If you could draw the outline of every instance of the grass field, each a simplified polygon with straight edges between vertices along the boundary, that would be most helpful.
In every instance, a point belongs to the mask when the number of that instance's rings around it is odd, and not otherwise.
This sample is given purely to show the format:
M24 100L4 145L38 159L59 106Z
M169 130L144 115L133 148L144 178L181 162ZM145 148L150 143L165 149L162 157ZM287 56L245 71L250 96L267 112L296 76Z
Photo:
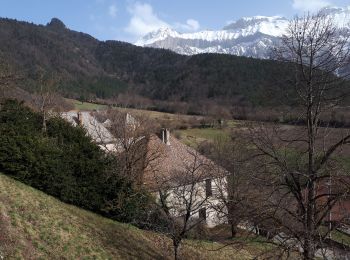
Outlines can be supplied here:
M196 147L201 143L207 141L214 141L219 139L223 140L227 140L230 136L230 131L227 127L227 129L212 128L188 128L190 129L181 130L177 130L174 132L175 136L181 140L185 144L195 148Z
M137 109L127 108L114 107L114 109L116 109L120 111L133 113L146 115L147 116L153 119L162 119L177 120L180 118L185 118L189 119L196 118L203 118L200 116L183 115L154 111ZM69 102L73 104L75 110L101 110L106 109L109 107L106 105L97 104L95 103L83 102L73 99L65 99Z
M196 116L176 114L145 110L125 108L113 108L122 111L145 116L146 116L165 127L172 129L170 130L177 129L172 133L184 143L195 148L201 143L205 141L213 141L219 138L228 139L233 129L241 131L241 130L245 131L245 125L247 122L243 121L231 120L226 121L226 126L221 128L205 128L199 127L204 117L202 116ZM327 140L320 139L316 142L318 149L322 149L328 145L338 142L340 138L350 131L349 129L335 128L320 128L320 136L326 136ZM106 109L107 105L102 105L84 102L84 103L69 98L68 101L73 103L75 109L82 110L95 110ZM284 132L284 136L290 137L291 136L299 136L301 132L305 132L302 126L284 125L279 125ZM349 172L350 168L350 145L344 145L340 154L338 155L342 163ZM267 128L273 124L267 123ZM187 128L183 130L177 130L181 128ZM249 122L254 124L257 122Z
M156 233L141 230L131 225L119 223L67 204L61 202L56 199L4 175L0 173L0 259L172 259L172 252L171 241L164 236ZM263 243L248 243L244 246L235 247L229 246L217 251L223 245L219 243L202 241L186 240L184 246L180 249L183 259L252 259L254 255L259 254L265 247Z
M174 129L185 126L190 127L195 126L199 126L203 116L197 116L178 114L174 114L162 112L146 110L128 108L114 107L112 108L122 112L127 112L136 115L146 117L161 125L162 127L166 127L172 129ZM72 104L75 110L87 111L98 110L104 110L108 108L108 106L104 105L86 102L81 102L77 100L71 99L65 99Z
M95 104L96 103L83 102L73 99L65 99L69 102L73 104L75 110L89 111L96 110L100 110L107 109L107 105Z
M336 230L331 233L331 236L333 240L338 242L347 246L350 246L350 236L339 231Z
M134 109L130 108L120 108L116 107L115 109L119 110L120 111L124 111L139 114L143 114L148 116L153 119L160 119L165 118L171 120L176 120L184 118L190 119L195 118L203 118L200 116L193 116L189 115L175 114L163 112L147 110Z

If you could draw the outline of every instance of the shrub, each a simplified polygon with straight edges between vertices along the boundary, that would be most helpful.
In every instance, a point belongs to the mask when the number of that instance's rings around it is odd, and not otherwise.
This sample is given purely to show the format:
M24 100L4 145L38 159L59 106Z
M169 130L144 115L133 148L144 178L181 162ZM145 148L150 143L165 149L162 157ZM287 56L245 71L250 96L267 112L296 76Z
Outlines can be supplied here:
M42 134L41 125L41 116L15 100L9 100L0 106L0 171L64 201L105 215L112 218L128 222L137 216L147 206L148 195L143 191L138 190L132 182L118 178L118 173L111 177L108 169L111 165L103 151L96 145L81 127L75 127L59 117L49 119L47 123L47 132Z

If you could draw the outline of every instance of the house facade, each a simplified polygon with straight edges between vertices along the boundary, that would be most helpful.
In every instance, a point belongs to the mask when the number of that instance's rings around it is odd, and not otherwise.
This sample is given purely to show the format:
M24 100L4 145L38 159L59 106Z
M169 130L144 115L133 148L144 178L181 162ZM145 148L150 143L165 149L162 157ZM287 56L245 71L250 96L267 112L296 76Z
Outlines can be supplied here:
M148 146L149 151L159 150L159 157L153 160L145 167L144 176L144 184L155 196L159 203L163 203L169 209L173 215L181 217L186 212L186 208L191 207L191 217L195 219L202 219L209 227L213 227L219 224L227 223L226 214L222 200L222 196L227 196L226 187L226 181L227 171L206 157L200 154L194 149L184 144L176 138L170 135L170 131L164 128L159 135L153 135L150 139ZM218 211L217 207L222 207L222 210Z
M211 160L200 154L194 149L184 144L170 134L169 129L163 129L159 134L151 134L147 139L143 136L137 137L133 137L143 142L147 142L146 146L139 146L147 149L143 163L142 183L155 197L158 203L164 203L169 209L172 215L180 217L187 208L186 201L191 201L191 218L203 220L210 227L227 222L224 214L225 210L221 200L222 196L226 196L223 183L226 181L227 171L221 167L217 165ZM107 152L123 153L123 148L118 145L123 143L119 136L114 136L110 130L111 121L108 119L103 122L98 121L93 112L69 111L71 112L62 113L62 117L74 125L79 125L85 128L87 133L101 148ZM133 127L137 125L135 118L126 113L126 123L131 122ZM219 204L223 208L220 214L217 210Z

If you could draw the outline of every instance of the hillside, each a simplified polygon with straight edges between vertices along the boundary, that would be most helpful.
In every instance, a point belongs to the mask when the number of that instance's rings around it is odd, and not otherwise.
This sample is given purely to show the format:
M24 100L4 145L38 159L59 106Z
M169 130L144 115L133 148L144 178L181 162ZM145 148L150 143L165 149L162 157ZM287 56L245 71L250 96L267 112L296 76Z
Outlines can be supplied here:
M0 258L33 259L135 259L171 259L171 244L169 239L152 232L143 231L130 225L118 223L81 209L61 202L54 198L1 174L0 176ZM252 259L251 253L258 253L262 246L256 245L236 248L228 247L219 251L209 251L218 248L221 244L205 242L186 241L183 251L183 257L189 256L193 259Z
M276 80L279 75L289 76L288 65L284 66L272 61L217 54L204 54L190 57L177 54L168 50L138 47L131 44L115 41L102 42L86 34L70 30L59 19L54 19L45 26L8 19L0 18L0 55L2 67L9 66L13 73L22 76L22 81L18 83L21 87L33 91L40 80L40 73L54 73L61 81L61 93L68 97L74 97L89 96L101 98L110 98L122 92L129 91L155 100L178 100L188 102L208 99L239 103L262 104L266 105L279 103L279 97L275 95L265 95L276 89Z

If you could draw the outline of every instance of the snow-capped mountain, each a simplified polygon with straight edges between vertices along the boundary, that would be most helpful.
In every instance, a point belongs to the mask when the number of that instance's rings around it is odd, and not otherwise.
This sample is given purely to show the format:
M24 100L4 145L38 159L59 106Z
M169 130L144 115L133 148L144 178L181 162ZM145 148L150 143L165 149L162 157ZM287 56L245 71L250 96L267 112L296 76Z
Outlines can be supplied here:
M284 34L290 21L284 17L276 16L269 17L265 16L255 16L253 17L244 17L227 25L221 30L208 30L191 33L181 33L169 28L162 28L146 35L137 41L134 45L169 49L181 54L190 55L205 53L220 53L259 58L268 58L272 47L276 45L280 41L280 37ZM336 23L343 26L350 22L350 6L345 8L328 8L324 9L325 13L333 18Z

